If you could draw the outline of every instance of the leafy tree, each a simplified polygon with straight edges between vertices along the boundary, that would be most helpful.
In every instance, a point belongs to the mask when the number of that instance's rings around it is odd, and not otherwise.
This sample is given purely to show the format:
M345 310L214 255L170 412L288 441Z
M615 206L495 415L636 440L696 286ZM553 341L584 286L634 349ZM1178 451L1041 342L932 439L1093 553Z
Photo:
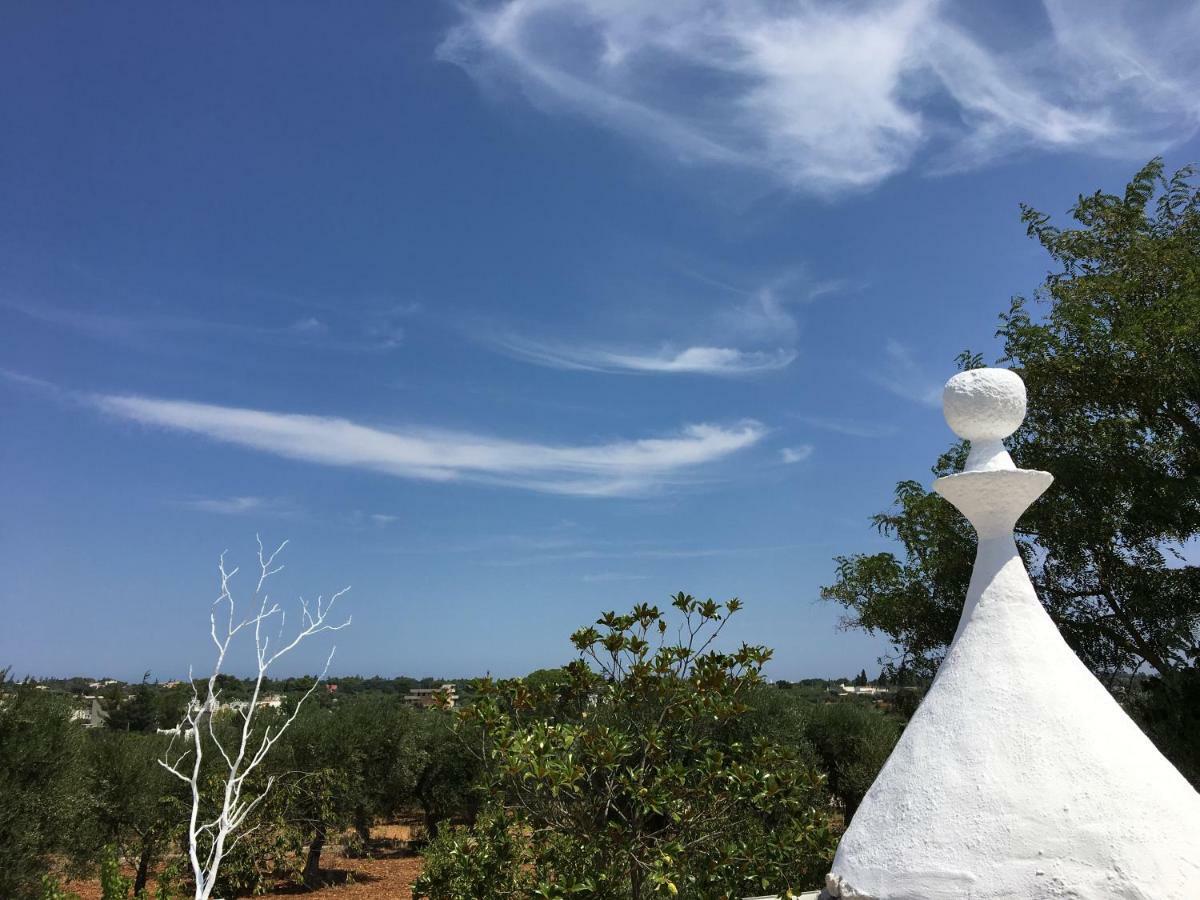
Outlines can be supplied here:
M826 772L830 791L844 808L846 822L850 820L899 739L902 728L895 719L862 702L836 702L813 707L808 718L807 738L815 748L822 769Z
M1193 785L1200 786L1200 667L1194 666L1165 677L1150 678L1135 686L1130 705L1135 717L1155 743Z
M285 750L274 761L281 789L287 797L284 815L291 825L306 834L307 846L301 879L310 887L320 884L320 859L329 838L352 825L364 845L369 838L370 825L378 818L392 814L412 801L418 776L427 764L427 754L422 745L423 711L403 707L392 697L362 695L329 709L317 707L305 709L288 733Z
M481 769L481 760L472 750L480 745L479 727L471 722L456 722L452 713L438 709L417 711L415 723L419 766L413 786L413 795L422 810L427 837L437 839L443 822L457 818L474 821L480 799L477 788Z
M83 730L70 720L70 708L64 696L37 690L31 685L14 685L8 681L8 669L0 670L0 798L0 897L18 900L40 896L43 876L50 870L50 855L64 847L64 836L72 826L79 785L78 761Z
M1022 220L1056 265L1036 295L1045 313L1036 317L1030 301L1018 296L1001 320L1004 359L1025 379L1030 415L1009 443L1017 465L1053 471L1056 483L1018 524L1018 542L1042 602L1075 650L1106 681L1145 665L1167 681L1195 665L1200 617L1200 569L1181 554L1180 546L1200 535L1200 193L1190 167L1167 179L1160 159L1140 170L1121 195L1100 192L1080 197L1071 211L1077 227L1058 229L1045 214L1023 206ZM949 505L914 481L898 484L893 510L875 517L875 528L900 542L903 552L837 557L837 580L821 594L847 608L849 625L889 636L899 650L901 661L921 675L933 670L955 629L970 572L975 539L968 525ZM960 467L966 447L959 443L939 460L933 473L944 475ZM964 354L964 368L980 361Z
M361 760L362 744L352 730L347 728L347 718L320 707L309 707L295 720L287 735L286 750L277 756L272 765L283 765L293 770L293 777L279 781L279 788L287 794L286 815L288 821L308 835L308 845L302 875L305 886L314 887L320 885L320 858L329 836L350 825L363 792L364 776Z
M109 711L108 726L118 731L150 732L155 730L158 724L158 710L154 691L149 683L150 672L146 672L141 683L134 690L130 698L126 700L121 689L117 691L116 698Z
M426 871L414 889L414 896L445 900L467 896L642 898L660 894L715 898L807 888L824 876L833 847L832 831L821 808L821 778L788 747L755 734L743 740L737 720L748 712L747 698L763 684L760 672L771 651L745 645L730 653L712 649L729 617L741 607L737 599L723 605L680 594L671 601L681 620L678 633L658 607L641 604L626 616L610 612L571 637L581 657L565 668L566 680L531 686L523 680L480 683L477 703L459 713L461 724L477 728L489 798L472 828L444 829L428 850Z
M421 740L424 711L403 706L393 694L358 694L342 700L334 711L335 717L343 722L342 732L346 737L347 752L352 746L354 760L361 774L352 804L351 819L360 840L364 845L370 840L370 828L375 820L392 816L411 804L419 771L425 761Z
M136 897L145 889L151 869L179 832L184 810L184 787L158 764L166 742L157 735L128 734L101 731L90 736L85 757L84 782L88 808L82 828L87 832L77 844L76 853L85 852L94 857L98 847L114 847L124 859L135 861L136 871L131 887Z

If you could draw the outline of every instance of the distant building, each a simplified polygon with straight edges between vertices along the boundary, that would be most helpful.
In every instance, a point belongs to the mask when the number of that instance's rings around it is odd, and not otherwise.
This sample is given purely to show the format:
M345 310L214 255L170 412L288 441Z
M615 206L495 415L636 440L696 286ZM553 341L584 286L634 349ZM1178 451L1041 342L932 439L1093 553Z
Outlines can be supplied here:
M451 683L446 683L437 688L416 688L410 689L404 699L410 705L427 708L444 703L448 708L454 708L458 698L455 685Z
M332 694L338 692L338 685L335 683L327 683L325 686L326 693Z
M110 715L101 707L98 698L90 697L90 707L86 709L76 709L71 714L71 720L81 722L86 728L95 728L105 725Z
M183 683L179 680L174 680L174 679L163 683L161 686L166 689L174 688L179 686Z
M862 686L850 685L843 683L838 686L839 693L847 695L863 695L872 696L890 693L889 688L868 685Z

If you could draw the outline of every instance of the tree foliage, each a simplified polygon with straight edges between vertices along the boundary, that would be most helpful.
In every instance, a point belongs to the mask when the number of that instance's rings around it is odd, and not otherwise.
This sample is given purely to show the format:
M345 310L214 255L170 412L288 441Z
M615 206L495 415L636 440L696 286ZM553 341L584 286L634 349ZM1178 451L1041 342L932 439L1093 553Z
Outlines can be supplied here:
M724 605L680 594L671 601L679 619L677 626L656 607L642 604L623 616L611 611L571 637L580 657L564 669L562 678L481 683L477 704L460 712L460 722L478 740L489 797L474 827L445 830L429 848L428 867L414 894L439 900L469 896L639 898L660 895L724 898L771 891L781 894L816 885L826 870L833 847L821 777L788 746L745 731L742 720L771 651L746 644L729 653L713 649L728 618L741 607L736 599Z
M74 855L85 854L85 859L94 860L108 846L135 865L135 873L131 886L135 897L144 890L153 867L182 831L186 808L183 787L158 764L166 740L157 735L100 731L88 736L84 765L84 796L78 816L83 833L75 842Z
M1077 226L1060 230L1045 214L1023 206L1022 220L1056 266L1034 298L1040 309L1021 296L1014 299L997 332L1004 342L1003 360L1025 378L1030 412L1009 446L1018 466L1053 471L1056 483L1019 523L1018 540L1040 597L1072 646L1096 672L1109 679L1145 664L1164 677L1185 669L1195 661L1200 620L1200 570L1180 553L1181 545L1200 536L1200 194L1190 167L1167 179L1160 159L1140 170L1121 195L1098 192L1080 197L1071 211ZM898 484L893 509L874 518L877 529L900 542L903 552L837 557L837 579L822 595L848 608L848 624L890 636L905 661L919 670L933 668L954 631L970 572L975 537L956 511L917 482ZM966 446L959 444L938 460L935 476L959 469ZM979 360L963 358L965 368Z
M813 707L808 718L806 735L816 751L821 767L827 774L829 790L842 805L847 823L853 817L867 791L879 773L899 738L902 730L900 722L870 705L852 701L830 703Z
M50 855L62 846L63 835L71 831L79 789L78 764L82 735L79 728L70 721L70 707L59 697L36 689L31 685L13 685L7 681L8 670L0 670L0 805L0 897L18 900L40 896L43 878L50 870Z

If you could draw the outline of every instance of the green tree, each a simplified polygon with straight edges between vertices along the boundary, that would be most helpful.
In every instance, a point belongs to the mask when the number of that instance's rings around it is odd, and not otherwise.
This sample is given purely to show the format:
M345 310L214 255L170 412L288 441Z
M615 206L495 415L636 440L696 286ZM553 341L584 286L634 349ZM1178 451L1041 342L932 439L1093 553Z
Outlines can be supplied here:
M1026 381L1030 413L1009 444L1017 465L1053 471L1056 483L1019 523L1018 538L1040 598L1071 644L1097 673L1109 679L1145 664L1165 678L1194 664L1200 620L1200 569L1181 555L1180 546L1200 534L1200 196L1191 167L1166 178L1159 159L1140 170L1121 195L1100 192L1080 197L1071 212L1078 227L1058 229L1045 214L1023 206L1022 220L1056 266L1036 295L1044 314L1036 316L1030 301L1018 296L1001 320L1004 358ZM970 528L949 505L913 481L898 485L893 511L875 517L875 527L903 544L902 560L890 553L838 557L837 581L822 594L849 609L848 624L889 635L911 666L929 671L953 634L970 570L974 541ZM939 476L959 468L965 447L958 445L941 458L934 470Z
M84 824L85 836L77 843L76 852L85 851L94 858L99 848L114 846L121 856L136 863L132 889L136 897L145 889L151 869L179 832L185 809L183 784L157 763L167 743L157 735L100 731L89 736L85 760L84 786L88 809Z
M413 785L413 796L421 808L427 836L432 840L438 837L442 823L458 818L473 822L480 800L478 785L482 763L473 749L479 747L481 736L477 724L457 720L451 712L438 709L416 711L415 728L419 765Z
M146 671L140 684L135 687L131 696L126 698L122 690L117 692L115 701L111 706L107 723L110 728L121 731L144 732L153 732L158 724L158 706L154 691L149 682L150 673Z
M809 713L806 732L808 739L814 747L822 769L827 775L829 790L843 806L846 822L850 820L899 739L902 729L897 720L862 702L836 702L815 706Z
M287 741L270 764L280 775L277 788L286 798L284 815L289 823L306 835L307 847L301 875L305 885L311 888L320 885L320 860L329 837L352 823L355 810L361 800L364 787L364 775L361 756L363 743L348 725L347 717L317 706L305 707L286 733Z
M352 825L363 846L369 839L373 822L412 804L416 783L429 758L423 745L424 711L403 707L395 697L358 695L329 708L305 707L287 734L285 746L272 764L286 799L284 815L291 825L306 835L307 846L302 873L303 882L312 888L321 882L320 860L329 839Z
M766 648L744 645L730 653L713 649L729 616L741 608L737 599L723 605L680 594L671 601L681 620L678 631L658 608L642 604L625 616L609 612L571 637L581 657L566 667L566 680L531 686L523 680L480 683L477 703L460 712L460 722L477 730L489 796L473 828L444 829L427 851L428 866L413 895L441 900L469 896L641 898L657 895L717 898L809 888L824 875L835 842L822 804L823 780L791 748L757 735L743 737L738 719L748 712L747 698L762 685L761 668L771 655Z
M65 697L8 681L8 669L0 670L0 782L0 897L21 900L40 896L52 854L65 849L66 836L72 828L79 791L79 762L82 728L70 720L71 709Z

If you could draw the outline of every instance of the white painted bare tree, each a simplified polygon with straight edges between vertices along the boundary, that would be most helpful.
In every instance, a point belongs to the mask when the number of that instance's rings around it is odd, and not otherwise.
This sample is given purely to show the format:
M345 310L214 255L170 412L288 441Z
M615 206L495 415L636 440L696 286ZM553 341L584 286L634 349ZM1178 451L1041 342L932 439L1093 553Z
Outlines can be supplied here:
M199 686L188 670L193 696L160 764L191 786L192 804L187 833L190 862L195 881L195 900L211 900L222 860L253 827L245 828L247 819L269 793L275 779L269 776L262 788L254 791L246 782L297 716L300 708L324 678L335 653L332 648L322 671L291 712L259 729L256 725L262 683L271 665L306 639L323 631L338 631L351 623L349 618L337 625L327 622L336 601L350 589L345 587L326 600L318 596L314 606L300 598L301 622L294 636L284 639L285 613L278 603L270 601L265 588L268 579L284 567L275 563L287 540L268 555L258 539L259 574L248 617L237 621L231 581L239 569L227 570L223 552L219 560L220 592L210 612L211 637L217 652L211 675ZM257 671L250 700L243 705L222 707L217 679L236 636L253 633ZM204 750L220 754L217 763L225 782L214 804L202 797L201 778ZM235 727L223 737L213 723L223 715L231 716Z

